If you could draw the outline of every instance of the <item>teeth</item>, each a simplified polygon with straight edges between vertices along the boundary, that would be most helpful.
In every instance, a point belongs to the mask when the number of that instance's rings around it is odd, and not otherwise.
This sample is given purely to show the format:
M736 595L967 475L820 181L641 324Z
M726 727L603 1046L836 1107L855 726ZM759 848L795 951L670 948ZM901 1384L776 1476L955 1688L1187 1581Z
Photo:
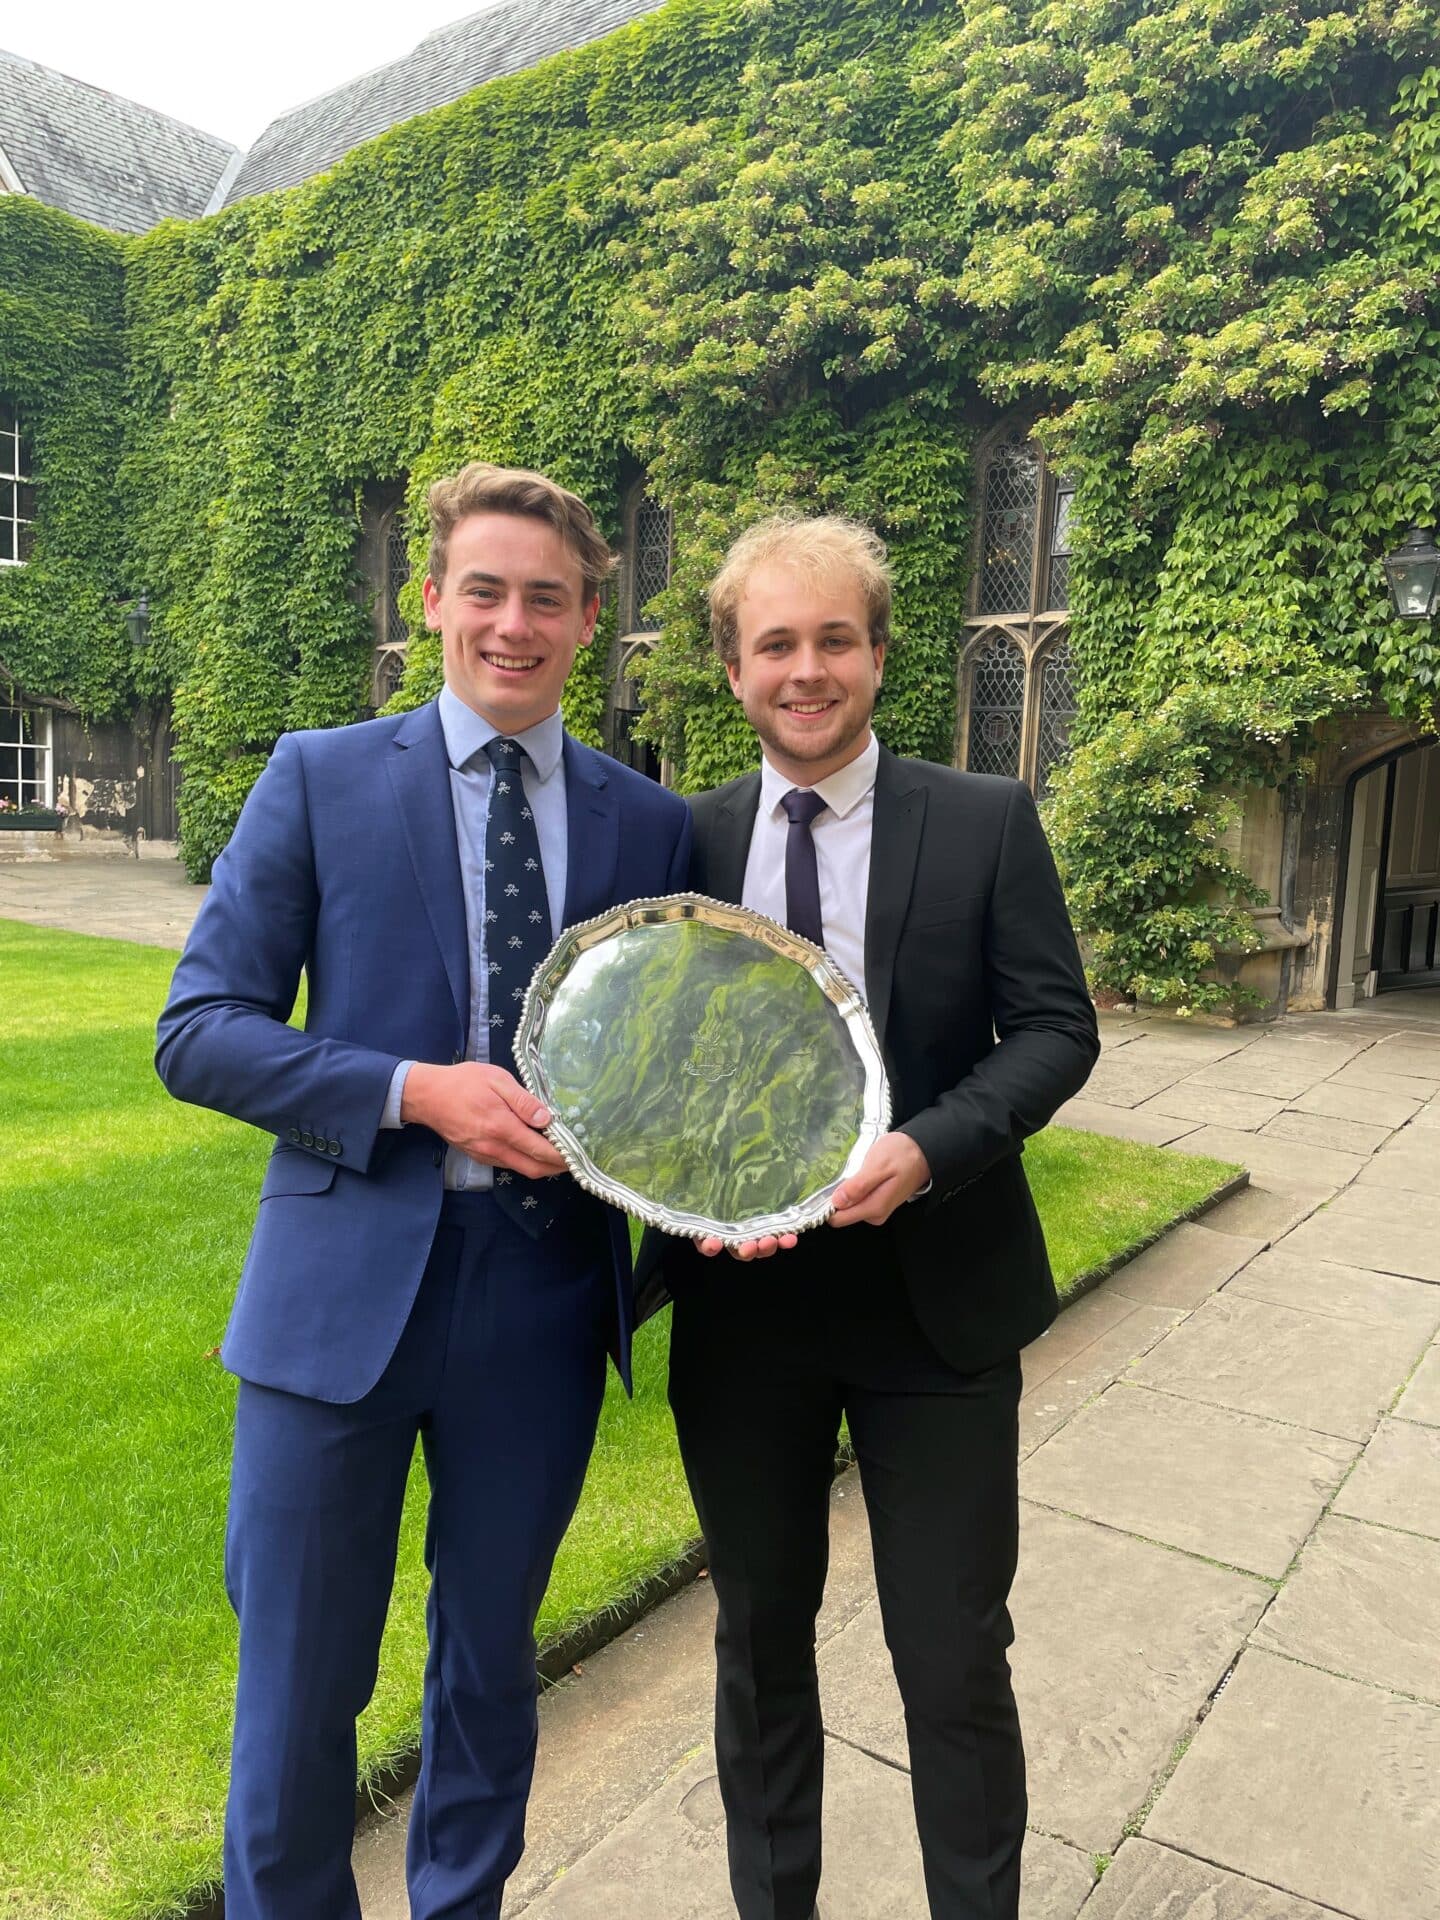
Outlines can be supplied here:
M827 711L832 703L828 701L819 702L801 703L793 702L789 704L788 710L801 714L813 714Z
M539 656L522 657L487 654L481 655L487 663L502 670L513 671L533 668L539 664Z

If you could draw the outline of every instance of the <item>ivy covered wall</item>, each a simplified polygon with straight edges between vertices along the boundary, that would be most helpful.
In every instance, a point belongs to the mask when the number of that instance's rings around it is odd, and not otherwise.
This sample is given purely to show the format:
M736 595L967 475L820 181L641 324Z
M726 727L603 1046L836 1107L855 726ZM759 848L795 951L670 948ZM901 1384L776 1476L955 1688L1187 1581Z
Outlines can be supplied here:
M124 426L123 333L124 253L121 241L22 196L0 196L0 396L19 412L40 491L34 550L26 565L0 567L0 694L12 680L31 692L62 699L97 717L119 711L133 692L124 615L125 529L115 477Z
M644 685L649 727L691 790L730 775L751 757L746 728L704 646L703 584L736 528L777 504L836 507L873 521L891 542L901 631L879 727L899 750L949 759L971 548L971 449L1001 411L1033 421L1055 465L1077 479L1072 615L1085 744L1054 800L1054 833L1101 980L1198 1005L1217 945L1246 938L1245 883L1223 856L1224 784L1295 777L1311 722L1351 701L1381 698L1414 718L1432 709L1440 664L1430 635L1388 621L1375 559L1435 511L1440 457L1440 77L1436 9L1402 0L1332 9L1319 0L1055 0L673 0L615 36L407 123L308 184L189 226L172 223L125 247L126 399L114 397L116 244L0 200L0 262L50 236L35 285L64 285L91 430L72 441L93 508L77 517L67 476L47 464L39 530L46 568L67 567L78 605L107 605L122 558L156 608L147 692L173 687L187 859L203 871L282 728L347 722L365 695L371 634L354 577L361 489L402 479L417 510L430 477L474 455L538 465L587 494L617 533L624 490L640 471L675 512L676 564ZM116 700L125 682L111 638L36 613L33 640L5 639L29 688ZM75 434L69 375L28 376L47 444ZM570 723L595 738L603 699L603 635L571 690ZM433 691L439 661L427 639L412 644L404 701ZM7 385L15 280L0 280L0 391ZM117 479L124 537L95 548L93 530L114 513Z

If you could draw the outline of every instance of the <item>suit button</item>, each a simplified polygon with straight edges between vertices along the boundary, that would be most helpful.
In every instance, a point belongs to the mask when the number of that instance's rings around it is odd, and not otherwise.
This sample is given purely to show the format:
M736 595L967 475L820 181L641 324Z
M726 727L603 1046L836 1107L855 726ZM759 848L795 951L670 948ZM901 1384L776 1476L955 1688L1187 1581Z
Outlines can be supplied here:
M444 1148L438 1147L434 1150L433 1157L433 1163L437 1168L443 1165L444 1157Z
M343 1150L340 1142L336 1140L331 1140L328 1144L329 1153L333 1156L339 1156Z
M297 1145L301 1144L301 1134L299 1129L295 1127L290 1127L288 1134L288 1139L292 1144Z
M308 1149L314 1147L315 1143L314 1134L307 1130L302 1130L301 1137L301 1145Z

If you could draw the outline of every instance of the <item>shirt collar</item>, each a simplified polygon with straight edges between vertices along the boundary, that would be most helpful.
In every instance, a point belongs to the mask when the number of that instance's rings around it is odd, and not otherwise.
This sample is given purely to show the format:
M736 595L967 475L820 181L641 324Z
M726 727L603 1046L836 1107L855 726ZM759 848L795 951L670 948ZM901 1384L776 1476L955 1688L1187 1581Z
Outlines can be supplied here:
M879 743L872 732L865 748L855 759L821 781L814 783L814 790L824 800L829 811L839 817L848 815L873 789L878 771ZM760 811L779 817L781 800L796 784L777 771L767 758L762 757Z
M495 738L500 736L500 730L464 702L447 685L442 687L438 700L438 708L449 761L453 769L462 769ZM526 751L539 778L547 781L559 765L563 752L564 726L559 710L533 726L510 736Z

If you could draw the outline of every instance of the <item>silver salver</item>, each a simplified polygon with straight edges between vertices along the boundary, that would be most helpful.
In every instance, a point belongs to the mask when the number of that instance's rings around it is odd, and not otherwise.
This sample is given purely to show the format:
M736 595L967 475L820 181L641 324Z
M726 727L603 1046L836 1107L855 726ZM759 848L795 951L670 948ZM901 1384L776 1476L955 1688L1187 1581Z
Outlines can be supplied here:
M817 1226L831 1214L834 1191L890 1126L891 1101L882 1056L863 999L823 950L761 914L688 893L631 902L565 931L532 977L516 1034L514 1053L525 1084L552 1112L549 1136L584 1187L670 1234L717 1236L728 1244Z

